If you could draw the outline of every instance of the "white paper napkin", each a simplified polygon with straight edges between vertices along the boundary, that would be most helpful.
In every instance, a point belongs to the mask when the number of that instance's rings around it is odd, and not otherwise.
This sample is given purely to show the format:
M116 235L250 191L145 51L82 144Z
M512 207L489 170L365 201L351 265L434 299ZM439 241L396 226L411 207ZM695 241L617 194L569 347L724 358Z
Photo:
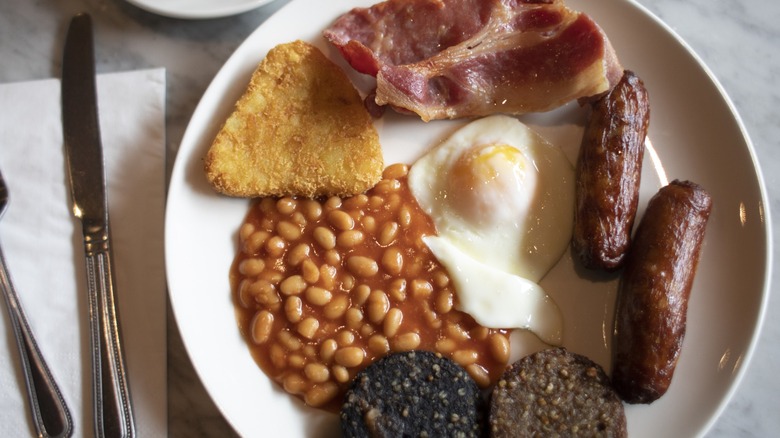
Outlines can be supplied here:
M42 351L72 413L76 437L93 437L93 425L85 265L80 223L70 215L70 197L66 174L62 134L59 78L24 83L0 84L0 168L10 190L10 207L0 222L0 240L11 277ZM97 84L116 272L118 301L137 430L140 437L161 437L167 435L166 374L166 309L163 244L165 161L165 129L164 125L165 73L163 69L148 70L98 75ZM32 437L33 429L7 311L3 302L0 311L0 437Z

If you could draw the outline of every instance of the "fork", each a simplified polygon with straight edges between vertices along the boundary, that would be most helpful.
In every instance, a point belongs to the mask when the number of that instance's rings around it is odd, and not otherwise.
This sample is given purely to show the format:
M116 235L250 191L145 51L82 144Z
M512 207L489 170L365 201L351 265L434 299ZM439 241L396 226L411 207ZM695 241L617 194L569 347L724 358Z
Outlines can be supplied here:
M63 397L39 349L8 273L2 251L0 248L0 284L7 306L18 349L34 426L39 437L71 437L73 430L72 417ZM0 220L4 214L7 208L9 200L9 192L1 171L0 174Z

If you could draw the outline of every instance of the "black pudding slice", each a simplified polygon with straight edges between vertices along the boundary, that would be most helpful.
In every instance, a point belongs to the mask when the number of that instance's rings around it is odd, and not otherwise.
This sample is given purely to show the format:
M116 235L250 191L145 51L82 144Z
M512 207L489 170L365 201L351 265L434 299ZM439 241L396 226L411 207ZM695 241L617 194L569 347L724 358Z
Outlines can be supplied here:
M562 348L544 350L526 357L514 363L502 376L492 393L489 420L490 437L582 436L615 437L627 437L626 422L623 404L611 385L609 379L601 367L587 357L570 352Z
M423 350L389 354L357 374L347 393L340 415L344 437L480 437L481 393L477 385L464 369L451 360L434 353Z

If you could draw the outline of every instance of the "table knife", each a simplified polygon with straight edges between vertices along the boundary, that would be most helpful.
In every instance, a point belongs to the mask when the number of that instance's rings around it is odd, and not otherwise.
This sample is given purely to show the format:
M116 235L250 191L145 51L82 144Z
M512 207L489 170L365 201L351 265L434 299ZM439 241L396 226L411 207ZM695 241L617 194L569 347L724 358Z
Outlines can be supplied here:
M121 335L114 277L102 147L100 134L95 81L94 47L91 17L85 13L72 17L64 47L61 88L63 133L71 193L73 214L81 221L86 262L90 327L94 426L96 437L134 437L136 433L130 391Z

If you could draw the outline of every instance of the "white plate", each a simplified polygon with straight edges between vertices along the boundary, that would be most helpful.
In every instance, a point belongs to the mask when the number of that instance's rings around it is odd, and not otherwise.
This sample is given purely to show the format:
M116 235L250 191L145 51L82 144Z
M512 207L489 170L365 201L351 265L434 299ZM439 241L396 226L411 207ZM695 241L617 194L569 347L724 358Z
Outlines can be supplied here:
M153 13L173 18L192 19L202 19L224 17L243 13L269 3L274 0L126 0L131 4Z
M769 217L765 191L752 146L732 105L708 70L674 33L642 7L627 0L569 0L569 6L594 16L610 37L623 64L643 77L651 97L650 153L646 154L643 176L641 206L657 190L664 179L688 179L702 184L713 195L714 207L689 307L688 330L674 380L666 395L651 405L626 407L630 436L692 436L703 434L714 421L737 386L753 350L768 296L771 260ZM337 436L338 426L335 416L303 407L299 401L275 387L254 362L237 330L227 276L236 248L236 234L249 202L216 196L203 176L202 159L211 141L245 87L255 66L274 45L296 39L312 41L347 70L346 66L320 36L321 30L353 5L369 5L373 0L294 0L269 19L241 45L217 75L196 110L183 139L170 184L166 223L166 258L171 302L187 351L208 392L231 425L243 436ZM542 283L558 302L565 316L565 347L589 356L609 370L609 336L617 277L576 271L568 252ZM386 163L411 162L458 122L423 122L389 113L377 125L385 152ZM564 148L573 160L580 140L583 111L570 104L558 111L521 118ZM363 91L371 82L354 74L353 78Z

